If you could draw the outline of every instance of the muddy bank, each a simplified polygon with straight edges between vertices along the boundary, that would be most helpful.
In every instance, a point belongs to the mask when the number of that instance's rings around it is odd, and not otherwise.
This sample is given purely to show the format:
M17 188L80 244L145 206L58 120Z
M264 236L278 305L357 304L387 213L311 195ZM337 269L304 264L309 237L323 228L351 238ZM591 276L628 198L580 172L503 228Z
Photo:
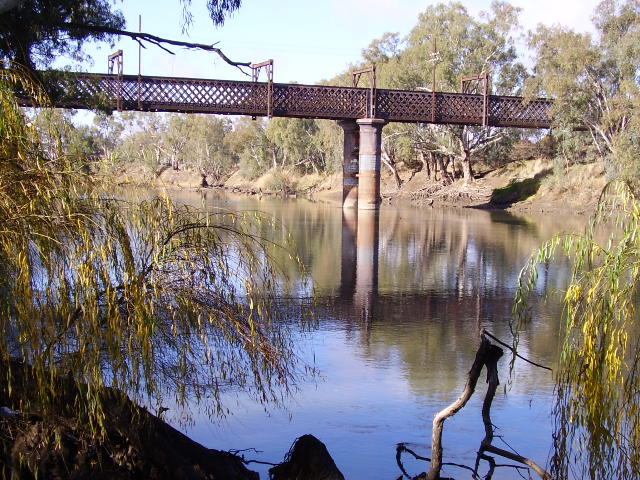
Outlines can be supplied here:
M89 420L78 407L79 392L88 387L65 377L53 376L52 390L56 394L44 408L29 400L35 398L35 379L31 374L31 369L11 360L11 369L14 373L12 389L7 388L6 382L0 389L0 478L23 479L43 478L50 479L160 479L259 480L259 474L246 467L251 461L233 453L206 448L136 404L120 391L106 387L98 388L98 399L104 414L103 427L90 427ZM274 480L344 480L325 445L311 434L296 439L282 462L270 468L270 477ZM2 362L5 372L9 367Z
M535 213L566 212L576 214L590 214L593 210L607 179L602 164L593 164L573 166L558 172L551 160L531 160L508 164L500 168L477 175L474 182L466 186L461 179L451 183L434 181L427 178L423 172L409 173L399 189L390 177L383 177L382 188L383 201L390 204L406 202L416 205L467 207L490 209L502 209L514 212L530 212Z
M383 170L381 177L381 194L384 205L445 206L502 209L518 212L569 212L577 214L587 214L592 211L606 182L606 174L601 163L576 165L561 169L555 168L552 160L537 159L511 163L499 168L478 173L473 183L465 185L461 179L451 182L440 179L431 179L422 171L399 170L400 186L388 170ZM217 180L192 171L180 171L164 168L151 175L135 168L124 172L119 172L115 179L122 184L132 184L169 190L194 190L215 188L243 195L276 196L296 198L303 197L339 205L342 197L342 180L340 174L324 175L300 175L292 171L273 170L256 179L244 179L238 171L225 180Z
M77 401L79 388L87 388L64 378L54 379L56 396L46 409L32 403L22 411L19 404L34 396L33 380L27 377L29 370L14 364L13 372L27 372L15 381L12 392L5 388L0 389L0 468L2 478L28 479L32 478L63 479L168 479L209 479L254 480L259 478L258 474L247 469L242 460L234 454L203 447L143 408L136 405L120 392L110 388L99 388L99 397L104 410L104 427L101 432L95 427L91 429L87 417L79 412Z

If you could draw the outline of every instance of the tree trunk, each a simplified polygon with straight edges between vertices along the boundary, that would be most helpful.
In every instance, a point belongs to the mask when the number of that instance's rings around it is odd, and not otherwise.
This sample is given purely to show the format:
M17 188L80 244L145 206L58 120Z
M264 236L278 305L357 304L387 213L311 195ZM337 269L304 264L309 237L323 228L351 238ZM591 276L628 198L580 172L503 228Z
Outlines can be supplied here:
M383 150L382 153L382 160L385 165L389 168L393 175L396 182L396 185L398 189L402 186L402 181L399 175L395 166L395 162L391 158L387 152Z
M468 150L464 150L464 157L461 159L462 171L463 176L465 185L472 183L474 180L472 169L471 160L471 152Z
M432 178L432 171L430 163L422 150L418 150L418 155L420 160L422 164L422 170L427 174L427 178L431 180ZM433 152L428 152L432 162L433 154Z
M477 351L474 362L468 374L465 388L462 394L454 403L442 410L435 416L433 421L432 442L432 456L430 468L426 478L429 480L436 480L440 477L440 473L442 466L442 457L443 453L442 444L442 435L445 420L455 414L464 407L474 392L479 377L486 360L491 344L483 335L480 346Z
M447 167L443 159L443 156L439 154L434 154L436 161L437 166L441 173L442 179L444 180L453 181L453 177L449 175L447 171ZM454 173L455 175L455 170Z

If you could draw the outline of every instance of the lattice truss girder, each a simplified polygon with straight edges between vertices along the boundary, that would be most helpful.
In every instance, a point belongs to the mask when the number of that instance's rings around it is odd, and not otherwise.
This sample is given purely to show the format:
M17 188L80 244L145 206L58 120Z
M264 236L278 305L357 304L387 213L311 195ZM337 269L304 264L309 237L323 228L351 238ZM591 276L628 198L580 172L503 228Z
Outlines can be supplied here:
M361 88L288 84L273 84L273 94L269 100L269 84L260 82L211 80L158 77L79 74L64 77L59 84L59 91L66 92L53 102L60 106L92 107L96 102L89 99L101 99L113 108L117 105L126 110L193 112L267 116L270 100L273 116L339 119L365 118L370 97L369 89ZM487 125L543 128L550 127L551 101L542 99L526 102L522 97L489 96L485 113L483 95L378 89L376 93L376 116L391 121L401 122L442 123L482 125L485 120Z

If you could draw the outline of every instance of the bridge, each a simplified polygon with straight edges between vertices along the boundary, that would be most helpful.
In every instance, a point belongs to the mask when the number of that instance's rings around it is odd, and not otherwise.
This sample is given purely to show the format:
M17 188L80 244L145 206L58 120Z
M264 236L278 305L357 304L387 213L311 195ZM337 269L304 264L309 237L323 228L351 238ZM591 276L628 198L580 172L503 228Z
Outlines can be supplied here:
M390 122L403 122L526 128L550 128L552 101L545 99L526 101L522 97L489 95L485 84L484 94L376 89L374 80L370 88L290 84L266 82L250 81L234 81L206 79L141 76L117 74L95 74L66 72L56 76L51 95L54 107L82 109L99 107L114 110L196 113L324 119L337 120L344 132L343 206L361 209L376 209L380 201L380 155L382 126ZM32 103L24 98L22 104L29 107Z

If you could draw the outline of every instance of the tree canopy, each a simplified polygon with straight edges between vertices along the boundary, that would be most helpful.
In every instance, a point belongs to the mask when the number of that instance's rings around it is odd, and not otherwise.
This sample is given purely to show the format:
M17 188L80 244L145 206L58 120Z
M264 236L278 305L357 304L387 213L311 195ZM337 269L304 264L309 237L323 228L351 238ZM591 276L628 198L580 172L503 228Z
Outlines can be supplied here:
M605 0L599 4L594 17L598 35L595 39L589 34L576 32L560 26L548 27L540 25L529 37L529 43L535 54L534 76L527 81L529 93L548 95L555 99L554 112L556 126L561 130L570 130L579 126L586 127L599 158L607 162L612 176L637 176L638 131L640 127L637 113L640 101L640 3L636 0Z
M385 88L431 91L435 71L435 88L439 91L459 91L461 78L488 74L492 94L516 95L520 93L525 76L525 67L519 62L515 47L515 37L519 29L518 9L505 2L493 2L489 10L476 19L461 2L441 3L427 7L418 17L418 23L403 40L395 33L386 33L362 51L364 63L377 63L378 86ZM467 183L473 181L473 158L496 143L504 140L510 135L502 130L492 128L449 126L421 124L387 127L387 157L391 158L390 152L401 150L408 154L406 138L413 147L413 157L418 156L432 179L438 169L446 179L445 163L459 166ZM477 88L472 93L481 93Z
M30 69L49 66L54 59L60 56L65 56L75 60L85 60L83 46L86 41L112 41L115 35L127 35L142 41L147 40L157 44L169 41L149 34L141 34L125 30L125 20L121 11L116 8L117 0L15 0L5 2L0 9L0 59L12 60ZM240 7L242 0L207 0L207 8L214 25L218 26L223 24L226 17ZM193 20L190 10L191 0L180 0L184 7L183 28L187 29ZM201 45L198 47L214 51L233 64L220 50L212 46ZM186 41L179 44L187 45Z

